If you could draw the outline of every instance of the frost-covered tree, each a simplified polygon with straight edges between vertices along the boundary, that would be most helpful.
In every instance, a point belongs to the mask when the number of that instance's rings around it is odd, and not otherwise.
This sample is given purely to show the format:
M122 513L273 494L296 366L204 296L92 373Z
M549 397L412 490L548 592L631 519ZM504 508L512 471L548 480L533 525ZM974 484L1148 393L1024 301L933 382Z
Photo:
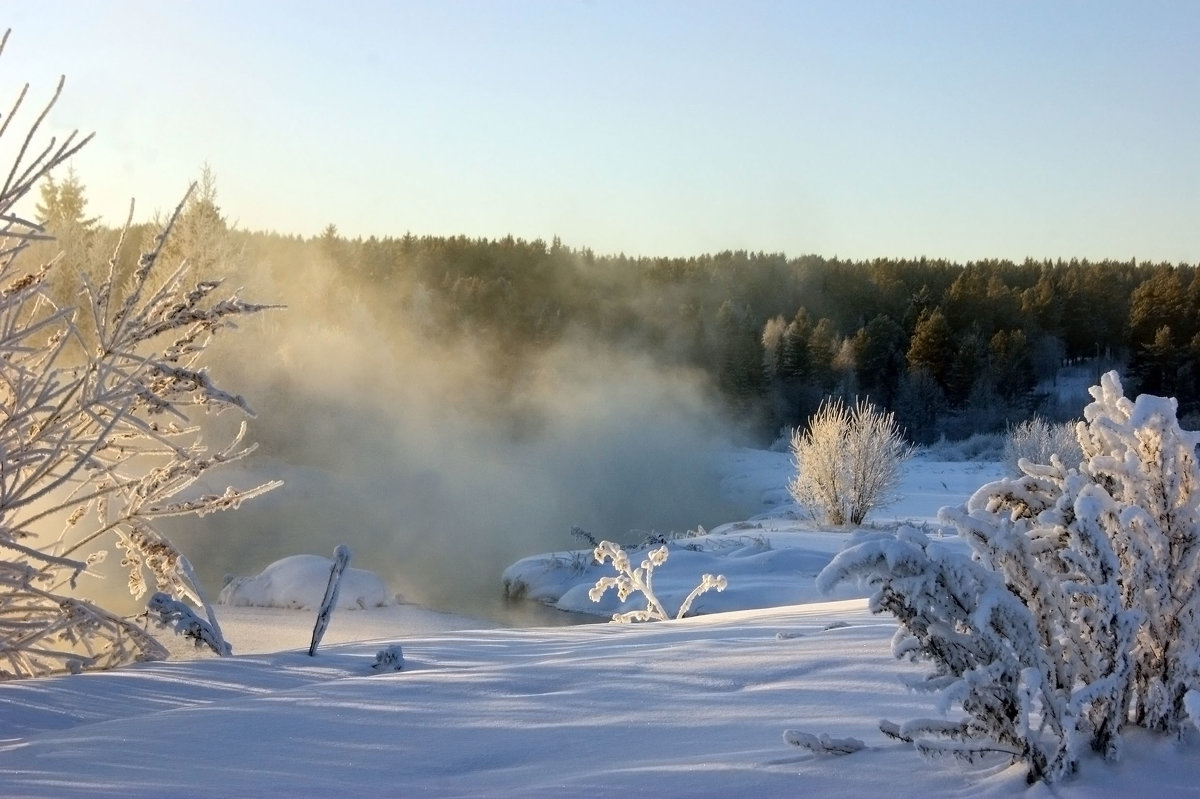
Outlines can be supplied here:
M171 236L163 248L163 259L170 264L186 258L197 273L212 277L221 277L234 271L233 267L242 259L241 247L230 224L224 216L218 203L218 192L215 174L209 165L204 164L194 187L177 216ZM151 230L142 246L150 248L154 246L153 236L158 230ZM155 220L159 229L165 221L160 218Z
M35 209L36 218L64 249L74 249L78 246L74 240L79 238L85 249L96 229L97 218L86 216L87 201L84 187L73 167L68 167L66 177L57 182L52 175L47 175L39 187L39 200Z
M885 732L915 743L924 752L951 752L968 758L998 752L1028 764L1030 780L1054 780L1073 773L1087 748L1114 759L1120 751L1121 731L1128 724L1179 735L1189 723L1188 693L1200 687L1200 474L1195 457L1200 434L1184 431L1177 422L1175 400L1145 395L1129 401L1114 371L1090 390L1093 397L1076 429L1083 459L1070 467L1053 454L1048 465L1020 460L1021 476L983 485L962 509L944 508L941 517L956 526L971 549L967 557L909 528L893 535L877 534L840 553L818 579L823 588L857 577L875 587L871 609L892 612L902 624L894 643L894 653L932 661L935 671L922 683L962 710L960 721L922 720L884 727Z
M790 493L797 502L822 515L831 525L861 524L873 508L885 504L893 498L901 464L912 454L894 420L893 414L882 412L861 398L851 409L839 400L826 401L810 419L806 429L793 431L791 450L797 466L797 475L789 484Z
M168 265L161 255L179 212L168 219L149 251L142 255L132 279L118 283L111 269L106 280L92 281L81 268L80 308L56 305L46 292L51 271L73 268L71 251L52 263L29 262L29 244L42 237L41 228L16 214L15 205L87 141L73 134L42 147L32 145L57 93L24 135L0 196L0 679L114 666L133 660L165 656L165 649L137 623L83 597L84 580L104 557L103 542L114 542L122 551L133 597L146 594L148 576L158 591L157 609L185 600L206 612L213 649L227 651L213 613L186 558L155 526L161 518L232 508L277 484L205 495L192 488L209 470L242 457L252 450L241 443L245 427L224 446L210 449L193 419L196 413L229 409L249 413L245 400L220 388L200 363L210 338L241 316L262 309L231 295L217 299L218 281L186 282L188 265ZM0 129L2 137L22 105L23 91ZM110 263L116 265L123 239Z
M1009 428L1005 440L1003 454L1004 463L1016 474L1020 474L1019 462L1024 459L1032 463L1048 464L1052 455L1057 455L1064 464L1071 466L1078 464L1082 458L1082 451L1078 442L1074 423L1053 423L1037 416Z

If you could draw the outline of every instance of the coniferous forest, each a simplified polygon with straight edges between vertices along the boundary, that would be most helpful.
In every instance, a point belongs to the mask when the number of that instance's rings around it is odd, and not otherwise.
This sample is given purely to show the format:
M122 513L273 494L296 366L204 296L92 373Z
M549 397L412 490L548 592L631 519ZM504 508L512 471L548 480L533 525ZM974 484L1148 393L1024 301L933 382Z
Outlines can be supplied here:
M1200 413L1200 274L1196 265L1084 260L995 260L959 263L924 258L853 261L815 255L728 251L677 258L599 254L558 241L418 236L342 237L334 224L309 238L238 230L217 205L216 182L206 169L180 220L175 247L208 261L202 269L233 274L242 284L268 277L277 284L319 268L337 289L324 298L327 325L349 315L368 314L382 338L401 326L443 346L469 345L477 354L498 407L546 349L568 339L596 355L613 350L639 354L666 369L687 369L698 374L727 411L761 441L771 440L783 427L801 425L826 396L863 397L894 413L909 437L918 443L997 430L1033 415L1065 420L1078 412L1078 402L1060 403L1054 385L1064 366L1122 370L1132 392L1177 396L1182 415ZM91 269L103 268L119 231L87 217L85 187L73 172L43 187L36 217L59 239L49 246L70 253L85 252ZM137 249L125 247L116 269L133 270ZM149 236L149 224L133 226L127 237Z

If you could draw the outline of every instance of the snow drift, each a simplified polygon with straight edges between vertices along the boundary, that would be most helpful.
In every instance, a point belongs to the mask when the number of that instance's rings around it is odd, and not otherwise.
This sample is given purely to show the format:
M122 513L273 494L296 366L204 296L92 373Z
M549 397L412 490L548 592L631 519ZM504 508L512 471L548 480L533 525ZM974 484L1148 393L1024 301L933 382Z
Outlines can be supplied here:
M332 561L322 556L301 554L283 558L270 564L257 575L232 578L221 591L218 600L219 604L237 606L272 607L315 611L321 604L329 579ZM336 606L340 609L362 609L392 605L397 601L381 578L371 571L348 567L342 575Z

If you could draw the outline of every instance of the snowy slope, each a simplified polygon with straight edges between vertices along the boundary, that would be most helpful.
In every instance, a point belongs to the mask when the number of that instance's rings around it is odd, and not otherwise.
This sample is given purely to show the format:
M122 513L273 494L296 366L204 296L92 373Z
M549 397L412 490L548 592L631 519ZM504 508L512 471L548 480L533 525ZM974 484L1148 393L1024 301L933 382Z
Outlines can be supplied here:
M0 755L0 794L7 796L579 796L600 791L614 795L673 797L740 796L1008 796L1025 791L1021 769L924 762L906 746L885 739L876 728L877 718L905 719L931 712L926 700L901 690L897 677L916 668L893 661L887 645L895 625L866 613L861 600L718 615L650 625L591 625L574 628L466 630L409 635L397 628L385 641L329 647L313 659L297 651L139 666L125 671L2 685L6 708ZM1028 796L1132 796L1152 783L1158 796L1186 795L1200 770L1200 747L1136 738L1123 764L1087 763L1083 777L1056 789L1034 788ZM847 757L816 756L783 743L786 728L861 739L868 748ZM404 643L406 670L381 676L369 670L377 649L395 640ZM307 613L276 611L296 618L296 636L303 639ZM226 622L235 636L244 631L234 612Z
M1012 796L1047 797L1200 796L1200 732L1183 742L1131 735L1121 764L1086 761L1081 776L1062 785L1026 787L1020 767L922 760L909 746L886 739L878 730L878 719L904 720L938 713L928 698L906 692L900 677L920 673L922 667L893 660L889 645L896 623L868 613L861 599L709 614L672 623L487 630L485 623L404 605L336 613L316 658L305 656L314 614L279 608L221 607L223 625L238 654L141 665L115 672L0 684L0 797L455 796L549 797L603 794L659 797L792 796L847 797ZM806 528L786 505L770 502L769 455L745 454L730 478L767 498L756 531L730 529L726 534L769 537L770 549L737 551L712 564L766 602L770 552L798 583L845 535ZM918 462L909 465L905 483L913 496L888 513L919 524L937 512L928 500L966 494L998 467ZM864 741L865 750L843 757L818 756L784 742L788 729ZM379 675L371 669L377 651L391 644L403 645L406 669Z

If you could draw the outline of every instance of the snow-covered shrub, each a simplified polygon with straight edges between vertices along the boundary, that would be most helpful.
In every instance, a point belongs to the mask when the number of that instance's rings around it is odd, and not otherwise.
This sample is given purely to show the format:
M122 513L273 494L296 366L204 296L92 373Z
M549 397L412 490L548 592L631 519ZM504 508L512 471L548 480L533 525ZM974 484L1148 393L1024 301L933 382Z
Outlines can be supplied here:
M944 437L921 448L930 460L950 462L976 462L981 461L994 462L1002 457L1005 441L1005 437L997 433L973 433L968 438L957 440L949 440Z
M1200 477L1195 454L1200 435L1179 428L1174 400L1144 395L1132 401L1124 397L1115 371L1103 376L1076 430L1083 455L1077 467L1067 468L1055 454L1047 465L1021 461L1022 475L983 485L962 509L943 508L942 520L954 524L971 549L971 556L956 552L912 529L866 537L838 555L817 580L823 590L854 577L873 585L872 610L893 612L902 625L893 644L895 654L930 660L935 668L922 685L941 694L944 705L958 704L961 721L923 720L884 726L884 732L915 743L922 752L955 754L969 758L997 752L1026 763L1030 780L1054 780L1073 773L1088 748L1112 759L1119 754L1122 729L1128 724L1179 735L1189 723L1188 692L1200 686Z
M219 388L199 363L212 336L241 316L262 309L233 295L215 301L220 281L186 282L187 266L168 267L160 256L180 210L175 211L129 277L115 276L125 238L118 243L104 280L93 280L71 252L48 264L26 262L30 242L46 238L38 226L21 218L13 209L36 184L84 145L72 133L64 141L32 146L53 99L26 133L0 193L0 617L0 679L106 667L166 655L166 649L136 623L78 595L78 580L105 556L94 546L112 538L124 553L130 591L136 599L147 591L147 571L156 588L174 601L187 599L215 619L184 557L154 526L163 518L232 508L276 484L207 495L186 492L210 469L238 459L252 450L241 445L245 425L227 446L214 450L203 444L193 414L228 409L250 412L244 400ZM50 297L47 280L53 269L69 269L81 275L80 308L56 306ZM2 138L20 105L19 99L0 131Z
M794 430L790 447L797 466L797 474L788 487L794 499L834 525L861 524L871 510L892 501L899 475L899 466L912 455L891 413L883 413L861 398L851 409L839 399L825 402L811 418L805 430Z
M614 614L613 621L624 623L639 621L664 621L672 618L653 590L653 571L667 561L668 553L667 546L663 545L649 551L638 568L633 567L626 550L614 542L602 541L594 551L594 559L601 564L610 559L618 573L617 577L603 577L589 590L589 596L593 602L598 602L608 589L615 589L619 598L623 603L633 593L642 593L647 603L646 609ZM701 581L685 598L674 618L683 619L697 597L711 589L721 592L728 586L724 575L706 574L702 575Z
M404 662L402 646L398 644L393 644L377 652L371 670L379 672L401 671L404 666Z
M1048 464L1052 455L1057 455L1061 461L1069 467L1079 464L1083 454L1076 436L1075 425L1071 423L1050 423L1038 416L1009 428L1005 438L1003 450L1003 460L1014 474L1020 474L1019 461L1023 459L1035 464Z

